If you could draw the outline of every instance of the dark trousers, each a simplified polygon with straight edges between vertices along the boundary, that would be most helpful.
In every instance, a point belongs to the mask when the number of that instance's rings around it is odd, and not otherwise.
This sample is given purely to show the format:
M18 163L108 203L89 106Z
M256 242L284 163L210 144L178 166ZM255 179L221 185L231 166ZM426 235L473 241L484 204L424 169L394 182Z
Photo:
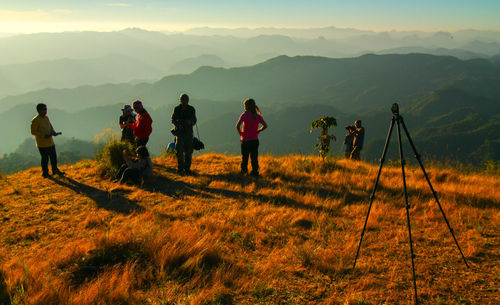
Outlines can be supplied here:
M192 160L193 146L193 135L177 135L176 138L176 143L175 147L177 152L178 171L190 171L191 164Z
M248 172L248 162L249 156L250 156L252 167L252 174L258 174L259 167L258 160L258 153L259 141L257 140L252 140L248 141L242 141L241 144L242 161L241 162L241 170L244 174Z
M356 146L353 149L352 153L351 151L351 159L358 160L360 160L360 153L362 148L358 146Z
M120 179L120 183L124 183L128 181L132 181L134 183L139 184L142 177L141 172L141 170L128 168L126 164L123 164L120 168L116 176L115 175L115 179Z
M149 137L145 137L147 138L137 138L136 145L136 147L142 146L146 146L147 142L148 144Z
M57 162L57 156L55 146L56 145L49 147L38 147L41 157L41 163L42 171L44 174L48 174L48 164L50 158L51 168L52 166L52 172L54 173L58 171Z

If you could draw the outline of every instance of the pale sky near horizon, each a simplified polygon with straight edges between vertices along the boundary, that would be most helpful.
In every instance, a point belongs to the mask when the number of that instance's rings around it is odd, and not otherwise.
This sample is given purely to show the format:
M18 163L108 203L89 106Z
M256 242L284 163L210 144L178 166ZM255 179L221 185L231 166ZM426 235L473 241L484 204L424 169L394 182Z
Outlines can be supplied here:
M376 31L397 30L418 30L427 31L472 29L500 31L500 0L421 0L417 1L399 0L272 0L234 1L226 0L207 1L197 0L119 0L115 1L79 0L0 0L0 33L25 33L75 31L110 31L133 27L138 27L149 30L168 31L182 31L196 27L221 27L228 28L247 27L251 28L266 27L304 28L334 26L342 28L346 27Z

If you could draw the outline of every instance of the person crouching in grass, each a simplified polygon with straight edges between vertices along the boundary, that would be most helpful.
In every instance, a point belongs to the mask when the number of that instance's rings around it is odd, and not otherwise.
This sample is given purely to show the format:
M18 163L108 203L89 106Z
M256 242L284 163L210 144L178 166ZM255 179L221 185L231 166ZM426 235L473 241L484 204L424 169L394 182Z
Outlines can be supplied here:
M126 163L121 166L118 172L113 181L123 183L130 181L136 184L140 184L142 179L146 180L148 178L152 176L153 172L153 165L147 149L145 146L139 146L136 150L136 157L132 157L128 156L126 150L123 151L123 157Z
M244 102L244 113L240 116L236 125L236 128L240 136L241 142L241 151L242 155L241 168L241 174L247 174L248 170L248 159L251 158L252 170L251 175L255 177L259 176L258 152L259 142L258 137L259 133L266 129L268 126L264 120L258 107L253 99L247 98Z

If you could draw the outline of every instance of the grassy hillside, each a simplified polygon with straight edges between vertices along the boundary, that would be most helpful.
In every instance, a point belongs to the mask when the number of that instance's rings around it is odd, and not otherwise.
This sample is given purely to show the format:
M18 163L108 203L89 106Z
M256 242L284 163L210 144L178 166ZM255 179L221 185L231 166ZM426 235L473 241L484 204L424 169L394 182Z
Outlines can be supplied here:
M357 268L353 273L351 269L377 167L365 163L331 160L324 163L314 156L261 157L261 180L238 176L239 157L213 154L194 157L195 176L176 176L173 158L155 158L155 178L143 187L119 185L97 177L92 160L61 167L68 173L66 178L41 179L38 167L1 178L0 185L0 304L370 304L413 304L407 232L399 167L384 168L379 192L371 213ZM408 178L413 238L415 244L417 281L421 301L425 304L489 304L498 302L500 224L500 178L496 175L466 175L453 170L428 169L431 179L471 268L465 267L419 169L408 168Z

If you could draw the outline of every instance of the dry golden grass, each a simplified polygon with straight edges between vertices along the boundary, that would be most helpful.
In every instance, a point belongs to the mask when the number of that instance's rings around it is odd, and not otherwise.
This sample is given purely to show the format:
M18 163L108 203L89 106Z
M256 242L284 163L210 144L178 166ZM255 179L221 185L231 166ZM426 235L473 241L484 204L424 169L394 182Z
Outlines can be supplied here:
M198 175L180 177L175 174L175 159L155 158L155 178L143 187L119 185L97 177L92 160L63 167L67 178L42 179L38 168L3 177L0 183L0 304L326 304L413 304L411 266L400 168L384 167L377 196L372 209L356 270L351 270L378 166L343 160L322 161L314 156L260 157L262 178L239 177L239 157L216 154L195 157L193 168ZM474 174L465 175L451 170L428 169L430 177L471 268L466 268L420 170L411 166L407 170L419 300L424 304L499 304L500 263L500 177Z

